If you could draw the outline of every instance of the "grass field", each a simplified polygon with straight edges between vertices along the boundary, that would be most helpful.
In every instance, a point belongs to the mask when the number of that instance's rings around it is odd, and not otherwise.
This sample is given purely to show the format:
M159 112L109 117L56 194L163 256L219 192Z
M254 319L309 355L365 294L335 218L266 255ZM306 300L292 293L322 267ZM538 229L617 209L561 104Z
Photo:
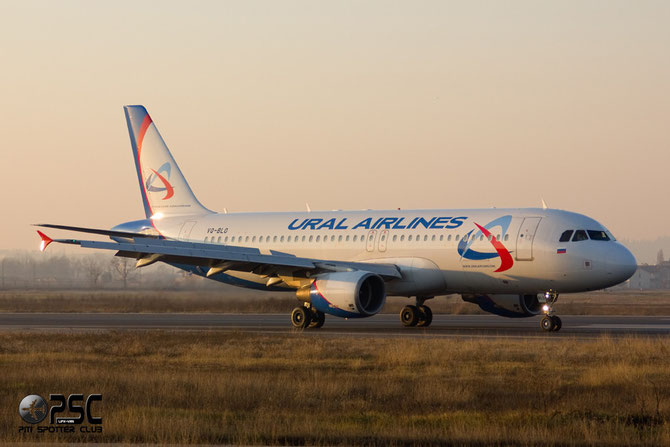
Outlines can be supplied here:
M293 293L279 294L256 292L227 288L221 292L209 290L195 291L126 291L122 290L72 291L0 290L0 312L197 312L242 313L290 312L298 303ZM583 315L670 315L670 291L638 292L598 292L562 295L555 308L558 314ZM432 299L429 304L435 313L461 314L483 314L477 305L465 302L457 295ZM403 306L414 301L404 298L390 297L382 313L398 313Z
M310 336L301 332L285 335L258 335L212 332L166 332L162 331L59 333L34 331L0 333L0 442L34 441L91 442L370 445L670 445L670 339L600 339L593 341L557 340L378 339ZM28 392L47 396L51 393L101 393L104 401L95 408L103 418L103 434L20 434L17 405Z

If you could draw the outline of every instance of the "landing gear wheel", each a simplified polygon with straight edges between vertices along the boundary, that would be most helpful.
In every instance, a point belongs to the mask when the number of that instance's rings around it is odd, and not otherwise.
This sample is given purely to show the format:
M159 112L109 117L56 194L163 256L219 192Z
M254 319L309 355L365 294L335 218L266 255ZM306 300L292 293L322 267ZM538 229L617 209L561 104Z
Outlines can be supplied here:
M303 306L301 306L293 309L291 316L292 325L296 328L300 329L304 329L309 326L311 319L311 311Z
M429 306L422 305L417 307L420 313L420 317L417 326L420 327L429 327L432 322L433 316L432 311Z
M409 327L416 326L419 321L419 316L420 312L417 306L409 305L401 309L400 318L402 323L405 327Z
M552 316L550 317L553 321L554 327L553 326L553 331L558 331L560 330L562 326L562 322L560 318L557 316Z
M311 321L308 328L312 328L317 329L322 327L325 321L325 313L322 312L317 310L313 309L311 315Z
M553 318L549 316L544 316L541 321L540 324L541 328L546 331L549 332L554 330L555 324Z

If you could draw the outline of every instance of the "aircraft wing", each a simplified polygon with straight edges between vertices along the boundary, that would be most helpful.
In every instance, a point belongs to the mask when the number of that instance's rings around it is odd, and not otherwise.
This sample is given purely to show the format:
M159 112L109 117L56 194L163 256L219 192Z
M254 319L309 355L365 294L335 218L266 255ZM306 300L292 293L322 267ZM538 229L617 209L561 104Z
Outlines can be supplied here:
M38 233L42 239L41 251L45 249L52 242L77 245L81 247L117 251L116 255L137 259L137 266L142 267L158 261L169 263L193 265L208 268L208 276L228 270L250 272L268 276L285 272L308 272L312 274L329 271L361 270L377 274L386 279L401 278L402 276L398 268L392 264L325 260L300 257L291 254L273 250L263 252L256 248L182 241L155 237L150 235L55 225L42 224L36 226L64 229L111 236L119 239L113 242L76 239L51 239L39 230Z

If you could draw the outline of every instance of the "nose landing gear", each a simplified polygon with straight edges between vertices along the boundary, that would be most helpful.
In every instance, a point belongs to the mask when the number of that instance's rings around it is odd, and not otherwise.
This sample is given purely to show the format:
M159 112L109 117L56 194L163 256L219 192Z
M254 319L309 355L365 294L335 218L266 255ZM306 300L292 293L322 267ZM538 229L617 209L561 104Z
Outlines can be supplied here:
M562 328L562 320L557 316L553 314L553 304L557 301L558 297L558 293L554 291L549 291L544 294L544 300L539 300L542 305L542 309L545 315L540 322L540 327L547 332L558 331Z

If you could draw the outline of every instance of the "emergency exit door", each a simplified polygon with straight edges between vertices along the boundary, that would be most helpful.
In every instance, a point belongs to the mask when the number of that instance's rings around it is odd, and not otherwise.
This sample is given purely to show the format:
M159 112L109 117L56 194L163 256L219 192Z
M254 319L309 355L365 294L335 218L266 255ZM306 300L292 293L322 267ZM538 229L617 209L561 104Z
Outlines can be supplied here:
M533 260L533 242L541 217L526 217L523 221L520 227L516 244L516 260L521 261L528 261Z
M182 226L179 233L178 239L184 241L189 240L190 234L192 230L196 223L196 221L186 221Z

